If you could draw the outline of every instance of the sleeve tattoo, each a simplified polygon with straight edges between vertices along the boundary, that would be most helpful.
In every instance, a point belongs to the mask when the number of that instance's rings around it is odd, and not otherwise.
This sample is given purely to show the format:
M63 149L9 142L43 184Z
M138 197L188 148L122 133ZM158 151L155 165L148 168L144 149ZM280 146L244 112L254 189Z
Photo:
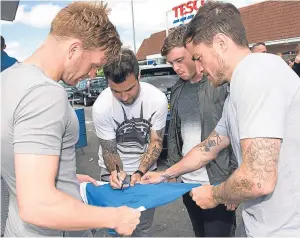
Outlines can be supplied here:
M241 144L243 157L247 170L238 172L238 169L222 186L214 187L213 190L213 196L217 202L221 203L225 203L225 201L231 201L235 200L239 202L255 198L252 191L261 189L264 183L272 181L276 179L277 173L277 167L280 149L280 140L271 139L263 138L255 138L247 147L242 141Z
M218 146L222 141L219 135L216 131L213 131L206 140L199 144L200 145L195 146L196 150L203 152L208 152L210 151L212 147Z
M160 139L161 137L162 141L164 136L165 131L165 127L161 129L156 131L156 133Z
M121 161L120 157L117 151L117 146L116 139L108 140L106 140L100 139L100 144L102 148L102 152L105 165L107 169L110 173L115 170L116 170L116 165L117 163L119 167L122 171L123 169L123 165Z
M150 142L148 149L145 153L142 154L141 158L141 162L139 168L142 172L147 172L151 167L157 160L162 150L164 133L165 132L165 128L160 129L162 130L156 130L157 138L154 142Z

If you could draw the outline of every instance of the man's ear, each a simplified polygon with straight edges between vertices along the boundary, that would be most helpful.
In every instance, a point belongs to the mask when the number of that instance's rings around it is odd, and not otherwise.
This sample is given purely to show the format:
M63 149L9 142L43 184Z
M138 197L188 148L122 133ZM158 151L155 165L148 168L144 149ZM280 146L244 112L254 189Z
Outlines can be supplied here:
M139 71L138 80L139 81L140 81L141 75Z
M223 53L227 51L228 45L228 40L227 36L223 35L225 34L219 33L215 35L213 39L213 49L214 47L216 51L219 51L219 53Z
M70 59L76 55L82 54L83 49L82 44L80 41L75 41L77 42L74 42L70 45L69 50L69 59Z

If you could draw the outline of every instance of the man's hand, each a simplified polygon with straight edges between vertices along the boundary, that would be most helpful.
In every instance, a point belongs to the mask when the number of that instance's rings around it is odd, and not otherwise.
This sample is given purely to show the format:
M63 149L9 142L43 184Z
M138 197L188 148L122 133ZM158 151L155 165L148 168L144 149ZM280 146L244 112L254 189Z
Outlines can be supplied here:
M166 175L164 171L160 171L162 172L149 172L144 175L141 179L141 183L144 184L157 184L165 181L169 179L169 176Z
M142 177L141 176L140 174L136 173L131 176L130 186L134 186L135 184L140 182Z
M141 214L138 210L126 207L127 206L117 207L118 211L118 221L115 230L119 235L127 236L131 235L136 228L136 227L140 222L140 218Z
M126 173L124 171L120 171L119 175L115 169L114 171L112 171L110 176L109 179L110 184L113 189L121 189L122 184L126 177Z
M96 180L88 175L78 174L77 173L77 178L80 183L85 182L89 182L96 186L100 186L99 185Z
M212 190L213 186L209 185L202 185L202 186L195 188L192 189L190 193L190 194L192 198L196 203L197 205L203 209L209 209L214 208L220 204L213 198L213 195Z

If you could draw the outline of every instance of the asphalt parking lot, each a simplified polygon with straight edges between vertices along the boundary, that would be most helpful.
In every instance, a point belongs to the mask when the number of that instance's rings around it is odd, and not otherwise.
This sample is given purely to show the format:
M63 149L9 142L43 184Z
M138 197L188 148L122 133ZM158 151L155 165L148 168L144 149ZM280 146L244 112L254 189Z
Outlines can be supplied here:
M191 223L184 205L183 204L181 198L180 198L174 202L156 209L154 223L152 227L150 236L155 237L195 237L192 228ZM98 139L96 136L94 127L92 119L92 107L85 107L85 117L87 134L88 146L82 149L84 150L77 149L77 173L87 174L98 180L99 180L99 167L97 161L98 145ZM241 217L240 212L237 212L237 228L236 237L244 236L242 230L240 223L241 223ZM74 108L82 108L85 106L79 105L75 105ZM101 233L97 232L94 236L101 236ZM162 166L159 166L159 169L162 169Z

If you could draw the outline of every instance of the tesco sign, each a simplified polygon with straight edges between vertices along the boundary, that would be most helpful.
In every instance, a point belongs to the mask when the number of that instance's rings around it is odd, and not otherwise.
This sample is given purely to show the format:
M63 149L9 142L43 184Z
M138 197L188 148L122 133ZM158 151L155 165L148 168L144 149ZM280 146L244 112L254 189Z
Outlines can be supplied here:
M193 18L194 14L199 8L201 6L204 4L205 0L195 0L193 1L189 1L187 2L172 8L172 10L174 13L175 19L173 22L173 24L182 23L182 24L187 20L189 20Z

